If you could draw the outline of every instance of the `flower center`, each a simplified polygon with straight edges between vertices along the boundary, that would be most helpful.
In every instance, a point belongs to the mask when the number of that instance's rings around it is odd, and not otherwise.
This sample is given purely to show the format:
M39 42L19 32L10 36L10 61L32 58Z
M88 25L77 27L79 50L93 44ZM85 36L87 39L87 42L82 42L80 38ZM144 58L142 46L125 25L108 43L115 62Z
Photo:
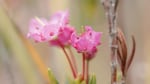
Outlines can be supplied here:
M54 35L54 32L50 32L49 35L52 36Z

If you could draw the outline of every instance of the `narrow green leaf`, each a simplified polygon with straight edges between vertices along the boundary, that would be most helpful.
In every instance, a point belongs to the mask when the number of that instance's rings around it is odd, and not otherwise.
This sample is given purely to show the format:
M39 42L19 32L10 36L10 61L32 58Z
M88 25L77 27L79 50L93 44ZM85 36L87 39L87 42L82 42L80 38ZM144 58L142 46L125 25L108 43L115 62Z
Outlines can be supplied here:
M96 77L94 73L91 77L89 82L91 82L88 84L96 84Z
M48 74L50 82L50 84L59 84L55 77L54 76L50 68L48 68Z

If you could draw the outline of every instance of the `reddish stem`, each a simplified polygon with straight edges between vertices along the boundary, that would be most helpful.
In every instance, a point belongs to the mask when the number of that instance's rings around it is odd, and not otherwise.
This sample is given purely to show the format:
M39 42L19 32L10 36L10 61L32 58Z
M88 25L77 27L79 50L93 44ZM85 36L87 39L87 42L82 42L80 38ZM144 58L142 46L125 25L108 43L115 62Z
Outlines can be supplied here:
M61 47L66 56L67 59L69 63L70 67L72 71L73 77L76 78L77 74L74 69L73 66L73 65L70 58L69 57L69 56L66 51L64 47Z
M83 81L85 77L85 64L86 60L85 57L85 53L83 53L82 58L82 77Z
M82 66L83 70L82 75L83 73L82 77L83 75L82 79L86 81L86 84L88 84L88 82L89 76L88 78L89 72L89 60L86 59L86 54L84 52L83 54L82 58L83 56L82 63L83 61Z
M89 60L86 60L86 66L85 64L86 72L85 76L86 84L88 84L89 76Z
M71 59L73 63L75 72L77 73L78 72L77 69L76 61L74 56L70 47L68 48L71 56Z

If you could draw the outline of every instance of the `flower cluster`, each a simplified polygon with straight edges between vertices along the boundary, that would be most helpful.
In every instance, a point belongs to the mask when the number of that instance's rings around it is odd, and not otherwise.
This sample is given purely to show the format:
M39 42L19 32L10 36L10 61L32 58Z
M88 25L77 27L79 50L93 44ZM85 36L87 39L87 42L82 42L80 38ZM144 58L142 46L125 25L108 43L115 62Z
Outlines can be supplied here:
M77 51L78 52L83 54L83 71L82 76L83 76L82 80L86 80L89 78L84 77L85 67L85 60L89 60L88 61L94 57L96 52L97 52L97 46L101 44L101 37L102 33L100 32L96 32L89 26L85 26L84 29L85 30L82 34L78 35L75 30L75 28L70 25L69 22L69 15L68 11L61 11L59 12L58 12L51 17L50 20L48 20L41 18L37 18L37 17L31 20L29 28L28 37L34 39L36 43L37 42L47 42L52 45L58 46L62 48L66 56L72 70L74 77L76 78L78 74L75 66L76 66L75 62L72 61L74 60L73 56L69 56L66 51L65 48L67 46L73 46Z
M93 31L91 27L89 26L85 26L85 32L80 35L78 35L74 32L71 37L71 42L74 48L76 48L76 50L80 53L85 53L86 54L86 58L89 59L94 58L92 57L96 55L95 54L97 51L97 46L101 44L100 40L102 32L101 34L101 32L97 32Z

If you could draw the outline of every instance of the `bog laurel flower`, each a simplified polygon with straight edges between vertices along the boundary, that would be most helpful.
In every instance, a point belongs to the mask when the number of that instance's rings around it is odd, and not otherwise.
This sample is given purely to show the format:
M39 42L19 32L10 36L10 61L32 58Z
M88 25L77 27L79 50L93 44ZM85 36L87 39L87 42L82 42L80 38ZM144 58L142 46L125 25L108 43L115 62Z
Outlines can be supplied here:
M69 81L73 83L79 84L83 83L88 84L96 84L96 78L93 74L91 77L93 78L89 78L89 62L95 55L97 51L97 46L101 44L101 37L102 33L101 32L97 32L92 29L93 28L89 26L85 26L84 29L85 30L82 34L78 35L75 30L75 28L70 25L69 22L69 15L68 11L61 11L56 13L48 20L41 18L35 18L30 21L29 30L28 34L26 35L30 38L31 38L37 42L46 42L50 44L55 46L59 46L61 48L65 55L73 75L74 79L75 80ZM82 54L82 74L79 74L78 71L75 58L70 47L73 47L80 53ZM49 73L50 81L57 84L58 83L57 81L49 70L48 69ZM69 47L67 47L68 45ZM72 83L68 83L70 84Z
M68 11L62 11L58 12L51 17L49 21L48 21L44 19L36 18L31 20L29 30L28 37L33 39L37 42L46 42L44 41L48 42L53 45L59 45L64 46L69 44L69 41L67 41L71 38L70 37L74 30L74 28L69 25L69 15Z
M65 26L59 30L59 33L57 39L55 39L48 42L52 45L61 46L59 45L64 46L70 45L70 41L69 43L72 33L75 31L73 27L69 26Z
M85 33L84 31L81 35L77 35L76 32L73 33L71 37L71 43L74 48L80 53L85 53L86 55L86 59L90 59L94 57L96 52L97 52L97 46L101 44L101 39L100 41L102 33L100 32L96 32L89 26L85 26Z

